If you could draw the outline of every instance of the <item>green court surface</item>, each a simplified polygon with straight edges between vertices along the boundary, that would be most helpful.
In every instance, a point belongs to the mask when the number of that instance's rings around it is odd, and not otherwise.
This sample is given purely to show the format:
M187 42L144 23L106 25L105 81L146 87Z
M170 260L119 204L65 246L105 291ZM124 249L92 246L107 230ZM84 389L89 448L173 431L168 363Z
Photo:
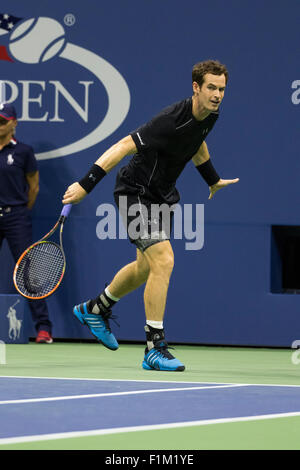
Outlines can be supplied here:
M173 354L186 364L186 371L177 373L150 371L146 371L141 368L144 348L143 344L121 344L119 350L112 352L95 343L67 343L57 342L50 345L39 345L32 343L25 345L6 345L6 365L0 364L0 376L103 379L126 380L243 384L293 385L300 386L300 365L292 364L292 350L283 349L212 347L177 345ZM0 445L0 450L13 449L60 449L153 450L181 450L263 449L267 450L300 449L299 429L300 425L300 416L278 417L258 419L254 416L250 420L214 423L176 428L122 432L106 435L84 436Z

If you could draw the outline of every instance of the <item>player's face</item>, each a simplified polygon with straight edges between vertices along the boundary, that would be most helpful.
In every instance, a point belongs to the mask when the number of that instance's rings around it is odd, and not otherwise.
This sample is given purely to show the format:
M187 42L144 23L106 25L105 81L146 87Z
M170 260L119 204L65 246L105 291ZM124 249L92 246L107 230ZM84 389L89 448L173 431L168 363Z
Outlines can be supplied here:
M193 87L194 95L197 101L198 107L206 110L210 112L217 111L223 99L226 85L226 79L224 74L220 75L214 75L209 73L204 76L204 82L201 87L201 89L197 82L193 82Z
M16 127L17 123L18 122L14 119L10 120L7 120L3 118L0 115L0 138L3 138L9 135L13 135L15 127Z

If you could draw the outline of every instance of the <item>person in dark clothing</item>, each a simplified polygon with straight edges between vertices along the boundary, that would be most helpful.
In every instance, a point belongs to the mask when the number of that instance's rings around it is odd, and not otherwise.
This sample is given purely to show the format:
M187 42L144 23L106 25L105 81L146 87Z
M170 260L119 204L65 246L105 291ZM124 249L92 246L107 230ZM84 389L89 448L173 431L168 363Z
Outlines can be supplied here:
M3 103L0 106L0 249L5 238L15 261L16 262L26 248L32 244L32 224L30 212L34 205L39 189L39 172L37 166L37 162L31 147L14 139L15 130L17 125L17 117L15 107L9 104ZM49 318L47 306L45 300L28 300L30 309L37 333L36 342L49 344L53 342L52 335L52 324ZM7 275L6 271L1 268L0 275Z
M128 164L119 170L114 193L115 200L125 221L129 238L137 247L137 256L136 260L122 268L99 296L74 307L73 313L84 324L88 325L92 333L108 348L114 350L118 349L118 343L109 326L112 306L123 297L145 283L144 298L146 321L145 330L147 343L142 367L147 370L183 371L186 367L169 352L164 332L163 323L168 287L174 263L174 256L170 240L172 225L172 217L152 216L152 207L163 204L170 208L179 201L180 196L176 186L176 181L187 163L192 160L195 166L210 189L209 200L220 189L239 181L238 178L227 180L221 179L212 164L205 140L219 116L219 107L223 99L228 77L227 68L217 61L208 60L194 65L192 73L193 96L167 107L151 120L111 147L97 160L84 178L68 187L63 198L63 203L78 203L90 192L101 179L127 155L133 155ZM140 211L137 225L133 207Z

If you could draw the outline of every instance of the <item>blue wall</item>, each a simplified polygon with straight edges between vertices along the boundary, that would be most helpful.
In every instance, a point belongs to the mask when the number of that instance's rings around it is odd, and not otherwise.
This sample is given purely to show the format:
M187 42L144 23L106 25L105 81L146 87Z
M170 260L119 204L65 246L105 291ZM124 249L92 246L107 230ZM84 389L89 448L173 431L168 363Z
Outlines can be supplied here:
M299 296L271 293L271 225L297 225L299 221L299 106L296 80L300 80L299 61L299 33L300 3L295 0L287 2L267 0L213 0L209 2L169 0L142 0L98 2L87 0L83 4L66 2L23 2L15 0L8 13L24 19L45 17L54 19L65 29L66 43L79 46L77 59L65 59L70 50L62 48L51 60L34 64L22 62L27 55L21 41L18 49L9 48L9 35L0 36L0 45L5 45L12 56L13 62L1 61L0 78L14 84L5 88L9 100L12 90L19 90L14 103L21 117L16 137L32 145L39 159L41 191L33 213L35 238L42 236L54 223L60 211L61 199L66 187L81 176L104 150L158 112L162 107L191 95L191 70L194 63L209 58L216 58L228 66L230 77L219 120L207 142L214 164L223 178L241 178L238 184L217 193L212 200L208 202L208 189L190 163L178 181L182 204L205 203L205 242L202 251L186 251L184 240L174 240L175 264L166 310L165 323L168 341L235 345L290 346L300 330ZM64 243L68 260L67 271L61 289L48 300L55 337L91 337L72 318L71 310L74 304L97 294L121 266L135 258L135 250L127 240L99 240L96 235L97 207L103 203L113 203L112 191L117 170L116 169L78 206L74 207L65 229ZM105 60L121 74L129 89L130 101L126 116L109 135L91 147L64 156L45 159L45 152L60 153L59 149L88 135L102 121L113 98L119 99L126 108L126 90L122 81L116 82L115 95L109 97L96 73L81 65L83 60L91 61L89 51ZM122 300L115 308L121 327L114 330L120 340L143 340L144 310L141 289ZM0 292L13 292L9 272L13 265L5 246L0 255ZM90 82L87 123L58 89L60 82L84 110L84 86L81 81ZM71 27L64 24L66 13L74 14L75 22ZM113 121L118 122L118 108L111 115ZM58 106L59 119L55 119L55 102Z

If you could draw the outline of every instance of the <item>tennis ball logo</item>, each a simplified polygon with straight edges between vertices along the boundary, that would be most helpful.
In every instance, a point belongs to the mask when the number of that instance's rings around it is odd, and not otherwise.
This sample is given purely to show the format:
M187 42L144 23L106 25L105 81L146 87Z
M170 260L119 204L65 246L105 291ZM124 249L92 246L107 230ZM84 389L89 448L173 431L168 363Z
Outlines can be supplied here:
M34 18L27 20L15 28L10 37L9 50L13 57L19 61L30 64L35 64L47 61L61 52L65 45L65 33L64 29L60 23L53 19L44 17L40 17L36 19Z
M77 64L94 75L104 87L108 97L108 109L100 124L84 137L62 147L36 154L38 159L44 159L60 157L73 154L97 144L113 133L121 125L128 113L130 105L130 91L124 78L114 66L94 52L67 41L64 28L57 20L47 17L39 17L26 20L14 27L10 35L8 48L12 58L22 63L30 65L40 65L55 57ZM73 102L69 101L74 109ZM88 109L86 105L86 114Z

